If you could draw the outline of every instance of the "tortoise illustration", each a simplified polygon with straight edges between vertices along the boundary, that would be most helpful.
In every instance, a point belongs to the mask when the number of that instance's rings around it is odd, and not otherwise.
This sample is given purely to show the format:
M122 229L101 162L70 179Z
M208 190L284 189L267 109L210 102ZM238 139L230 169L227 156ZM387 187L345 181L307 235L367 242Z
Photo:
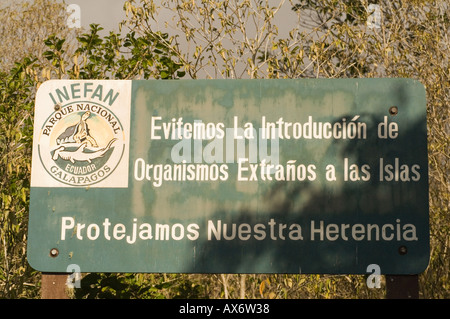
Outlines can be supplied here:
M90 111L85 111L87 112L83 113L78 123L67 128L62 134L58 136L57 141L56 139L58 145L68 143L75 143L80 144L84 142L87 143L87 146L98 147L96 140L91 136L90 137L90 132L88 126L87 119L90 117L91 113Z

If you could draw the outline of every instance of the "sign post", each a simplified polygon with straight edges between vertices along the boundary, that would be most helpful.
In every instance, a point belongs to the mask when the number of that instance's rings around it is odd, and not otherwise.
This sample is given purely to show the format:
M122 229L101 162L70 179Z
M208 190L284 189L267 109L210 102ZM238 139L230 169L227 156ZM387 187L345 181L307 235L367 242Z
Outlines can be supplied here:
M67 275L59 273L42 273L41 286L41 299L68 299L68 296L66 292L66 283Z
M45 272L66 272L69 265L75 265L83 272L256 273L366 274L368 265L377 264L382 274L405 275L422 273L429 263L428 187L425 90L419 82L407 79L300 79L296 80L213 80L141 81L59 80L45 82L37 91L32 172L28 251L28 260L35 269Z
M413 275L386 275L386 299L419 299L419 288L418 275L417 274Z

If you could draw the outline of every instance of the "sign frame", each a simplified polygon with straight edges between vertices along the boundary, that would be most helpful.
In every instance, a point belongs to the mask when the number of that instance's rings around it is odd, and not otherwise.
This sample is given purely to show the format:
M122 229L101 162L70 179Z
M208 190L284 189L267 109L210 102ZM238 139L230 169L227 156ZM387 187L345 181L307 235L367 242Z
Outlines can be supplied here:
M66 272L68 266L76 264L84 272L255 273L366 274L369 265L379 265L382 274L417 274L427 269L429 256L428 181L425 90L420 82L409 79L298 79L294 80L182 80L174 81L56 80L45 82L37 92L31 187L28 259L33 268L46 272ZM90 133L77 140L74 131L79 132L83 116ZM111 154L85 159L93 154L110 150ZM195 138L195 123L200 124L199 138ZM89 141L89 136L100 141L97 145ZM245 146L239 154L239 142Z

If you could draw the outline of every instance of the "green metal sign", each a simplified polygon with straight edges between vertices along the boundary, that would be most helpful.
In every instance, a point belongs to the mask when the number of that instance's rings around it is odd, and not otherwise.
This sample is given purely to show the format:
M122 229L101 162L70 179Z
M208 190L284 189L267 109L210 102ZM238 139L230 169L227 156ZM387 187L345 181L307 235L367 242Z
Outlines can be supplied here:
M66 272L75 265L81 272L256 273L292 273L365 274L375 264L382 274L415 274L425 271L429 257L429 234L426 106L425 89L419 82L407 79L299 79L295 80L210 80L142 81L58 80L45 82L38 90L36 100L28 247L28 260L35 269L46 272Z

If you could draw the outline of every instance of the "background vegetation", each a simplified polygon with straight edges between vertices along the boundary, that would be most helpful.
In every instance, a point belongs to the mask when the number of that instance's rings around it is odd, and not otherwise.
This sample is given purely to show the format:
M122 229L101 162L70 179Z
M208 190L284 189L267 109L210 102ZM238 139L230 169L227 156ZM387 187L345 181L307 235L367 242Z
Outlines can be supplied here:
M43 81L50 79L135 79L220 78L282 78L407 77L421 80L427 91L429 158L431 260L428 268L420 277L420 298L450 298L449 215L450 184L448 178L450 170L450 124L449 115L450 73L449 62L450 6L446 0L374 1L381 9L375 25L367 25L375 17L366 0L339 1L335 0L264 1L206 0L125 1L124 7L128 18L120 24L121 33L105 33L101 26L93 24L89 30L68 29L65 5L49 0L35 0L0 8L1 25L0 75L0 298L39 298L41 274L31 269L26 260L26 252L34 99L36 90ZM338 276L322 275L144 274L112 274L93 273L83 274L82 287L69 292L72 298L385 298L384 281L381 289L368 289L365 276L347 275ZM291 18L278 20L279 13L287 8Z

